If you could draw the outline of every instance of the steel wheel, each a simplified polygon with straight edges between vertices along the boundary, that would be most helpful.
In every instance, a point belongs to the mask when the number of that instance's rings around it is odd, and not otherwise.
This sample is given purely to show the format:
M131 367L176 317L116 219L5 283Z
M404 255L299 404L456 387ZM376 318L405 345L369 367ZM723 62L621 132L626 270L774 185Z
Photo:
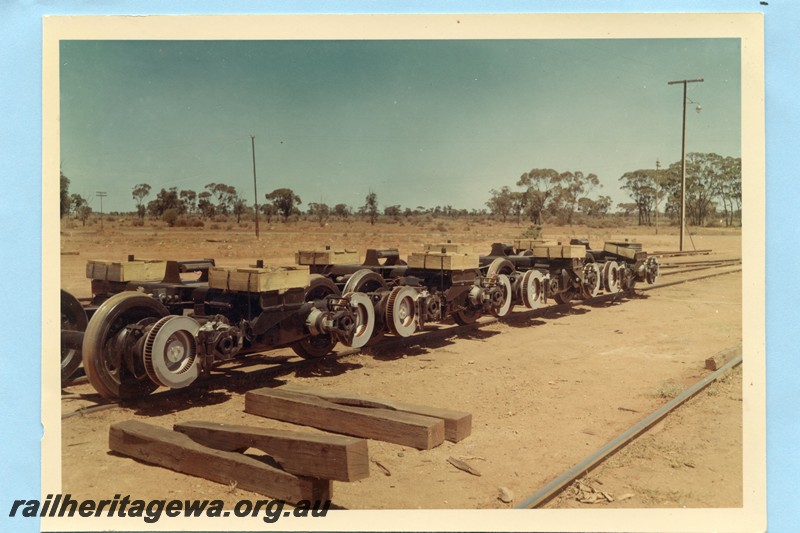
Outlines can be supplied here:
M597 296L602 286L602 278L601 271L597 263L592 262L584 265L583 271L584 277L583 283L581 285L581 295L585 298L591 298Z
M346 283L342 291L343 294L354 292L368 293L378 291L386 288L386 283L381 275L368 269L361 269L352 274Z
M507 316L510 312L512 308L512 300L513 294L511 282L506 274L497 274L497 282L503 291L502 300L491 306L491 313L495 316L501 318Z
M564 291L556 293L553 297L555 301L559 304L565 304L570 302L575 296L577 291L573 287Z
M607 261L603 267L603 284L604 290L612 294L618 293L621 289L620 265L615 261Z
M495 316L502 317L507 315L510 311L516 298L518 292L519 278L516 277L516 270L513 264L509 260L501 258L497 258L492 261L487 270L487 277L498 276L498 283L503 287L506 294L502 305L496 307L496 311L491 311ZM500 280L501 277L506 280Z
M309 335L291 345L292 350L299 356L306 359L320 358L332 352L338 342L328 334L322 334L318 335ZM329 295L340 296L339 291L335 284L329 279L319 274L312 274L309 285L304 296L304 301L309 302L316 300L320 300Z
M480 318L481 314L481 310L477 309L466 309L456 312L453 316L453 318L456 323L460 325L466 325L474 323Z
M491 276L497 274L503 274L507 276L513 275L515 271L515 267L509 260L501 258L495 258L489 266L487 272L487 276Z
M365 346L372 336L375 328L375 311L372 302L366 294L354 292L349 293L345 293L343 297L347 300L354 315L354 322L352 330L352 339L343 339L351 348L360 348Z
M648 284L653 284L657 281L659 273L660 267L659 263L656 257L650 256L652 257L648 257L645 263L645 279Z
M620 276L622 289L627 292L633 292L635 288L636 284L636 275L632 269L628 266L620 268L621 275Z
M147 377L141 356L141 349L144 330L161 318L169 314L165 306L150 296L135 292L125 292L114 295L104 302L96 311L87 327L83 344L83 365L89 381L101 396L110 399L133 399L143 397L157 388L157 384ZM136 325L141 328L142 334L135 334L125 326Z
M88 319L85 311L79 301L71 294L61 289L61 330L85 332L88 323ZM62 339L60 368L62 386L68 383L81 364L81 349L63 342Z

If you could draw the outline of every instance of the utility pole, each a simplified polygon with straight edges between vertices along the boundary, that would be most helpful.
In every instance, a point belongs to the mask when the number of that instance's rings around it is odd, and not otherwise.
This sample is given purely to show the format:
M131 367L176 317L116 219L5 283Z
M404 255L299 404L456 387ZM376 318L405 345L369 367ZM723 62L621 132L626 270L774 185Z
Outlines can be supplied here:
M684 251L685 219L685 194L686 190L685 167L686 126L686 113L687 91L687 84L695 82L703 82L704 78L699 78L692 80L681 80L668 82L668 85L679 84L683 84L683 111L682 134L681 176L681 202L680 225L680 251Z
M101 231L103 231L103 198L107 196L107 192L103 191L97 191L96 194L100 199L100 213Z
M253 172L254 190L254 195L255 199L254 203L255 217L255 230L256 238L259 239L259 223L258 200L257 186L256 173L256 165L255 154L254 135L250 135L251 139L252 155Z
M655 232L658 236L658 229L659 195L659 190L660 186L659 182L660 174L660 160L657 159L656 164L655 194Z

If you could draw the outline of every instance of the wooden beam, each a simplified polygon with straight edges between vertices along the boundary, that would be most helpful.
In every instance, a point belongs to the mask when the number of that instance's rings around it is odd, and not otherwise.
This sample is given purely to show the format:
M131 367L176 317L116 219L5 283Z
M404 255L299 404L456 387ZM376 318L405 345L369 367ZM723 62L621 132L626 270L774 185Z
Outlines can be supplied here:
M184 434L134 420L129 420L111 425L109 432L109 446L112 451L179 472L207 479L227 485L233 483L239 488L295 503L301 500L330 500L332 481L294 475L266 464L258 459L238 453L218 450L201 445Z
M336 391L309 387L297 384L288 384L281 387L282 390L312 395L329 401L335 404L368 407L376 407L443 419L445 426L445 439L452 442L459 442L471 434L472 414L460 411L421 405L412 404L390 400L375 398L370 396L358 395Z
M729 361L742 353L742 344L737 344L737 345L721 351L705 360L705 368L709 370L715 371L722 367Z
M339 435L302 433L289 431L200 421L193 421L174 425L175 430L187 435L200 444L221 450L232 451L249 448L255 448L265 452L275 459L283 469L293 474L342 481L355 481L370 476L367 440Z
M440 419L387 409L339 405L315 396L268 388L264 388L248 392L245 397L245 412L288 422L310 426L343 434L375 439L410 446L419 449L429 449L439 445L444 441L444 422Z

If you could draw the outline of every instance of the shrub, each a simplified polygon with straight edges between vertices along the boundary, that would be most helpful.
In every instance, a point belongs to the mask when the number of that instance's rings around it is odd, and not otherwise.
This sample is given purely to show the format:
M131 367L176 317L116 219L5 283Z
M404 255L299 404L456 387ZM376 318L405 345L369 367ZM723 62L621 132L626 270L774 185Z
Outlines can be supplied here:
M521 236L524 239L541 239L543 230L542 226L538 225L530 225Z
M591 228L612 228L620 226L619 221L613 218L605 217L599 218L592 218L587 221L587 226Z
M162 216L162 220L167 223L168 226L171 227L175 226L179 218L177 209L171 208L165 211Z

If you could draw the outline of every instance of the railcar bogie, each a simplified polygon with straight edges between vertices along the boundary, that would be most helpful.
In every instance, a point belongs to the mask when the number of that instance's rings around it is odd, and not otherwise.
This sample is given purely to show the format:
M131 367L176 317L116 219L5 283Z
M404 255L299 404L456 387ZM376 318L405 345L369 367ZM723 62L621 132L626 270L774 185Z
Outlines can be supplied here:
M512 265L500 264L491 269L481 269L477 257L457 251L437 250L429 245L424 252L410 254L408 261L401 260L398 249L367 249L363 263L331 264L318 260L344 255L330 250L302 251L297 254L298 262L309 266L312 271L328 277L345 291L352 290L369 294L378 314L375 333L376 338L385 334L408 336L429 324L452 318L460 323L472 323L485 313L503 317L511 311L514 286L518 281ZM312 262L300 258L315 258Z
M92 276L93 302L96 308L84 331L80 332L81 316L70 296L62 298L62 367L73 361L78 346L82 352L81 358L89 381L102 396L113 399L130 399L146 395L159 386L182 388L209 373L214 363L242 355L288 345L303 357L319 357L330 352L337 342L360 348L371 338L374 327L374 309L371 301L361 293L342 294L334 283L321 276L311 276L295 268L266 269L260 260L252 269L218 269L213 260L187 261L166 261L162 279L127 280L123 267L136 261L130 256L116 271L109 268L96 275L97 269L86 270Z
M514 301L531 308L551 298L561 305L577 298L585 299L596 296L602 292L616 294L622 290L631 291L640 280L655 284L659 270L658 260L641 250L641 244L625 242L606 242L602 250L591 250L588 240L572 239L568 245L549 241L518 241L514 244L504 243L494 243L489 254L480 258L482 267L503 264L507 270L509 265L523 275L516 278L519 282L514 291ZM530 299L532 290L531 283L534 278L542 290L534 292L539 298ZM526 272L538 272L535 278L529 276L524 282Z
M332 352L337 343L358 348L377 342L385 335L407 337L427 326L449 320L463 325L473 323L483 315L507 316L516 304L535 309L551 299L557 303L632 290L637 282L654 283L658 275L658 261L633 243L607 242L601 250L592 250L586 241L572 240L569 245L542 241L493 244L488 256L464 253L464 245L428 245L423 253L412 253L405 262L396 248L369 249L360 264L354 251L299 251L295 267L265 267L261 259L251 268L219 268L213 259L182 261L140 261L131 256L124 262L96 261L87 266L87 276L91 278L92 300L86 306L62 290L62 380L67 380L81 361L89 381L101 396L112 399L134 399L148 394L158 387L182 388L209 374L214 364L241 355L286 346L303 358L319 358Z

